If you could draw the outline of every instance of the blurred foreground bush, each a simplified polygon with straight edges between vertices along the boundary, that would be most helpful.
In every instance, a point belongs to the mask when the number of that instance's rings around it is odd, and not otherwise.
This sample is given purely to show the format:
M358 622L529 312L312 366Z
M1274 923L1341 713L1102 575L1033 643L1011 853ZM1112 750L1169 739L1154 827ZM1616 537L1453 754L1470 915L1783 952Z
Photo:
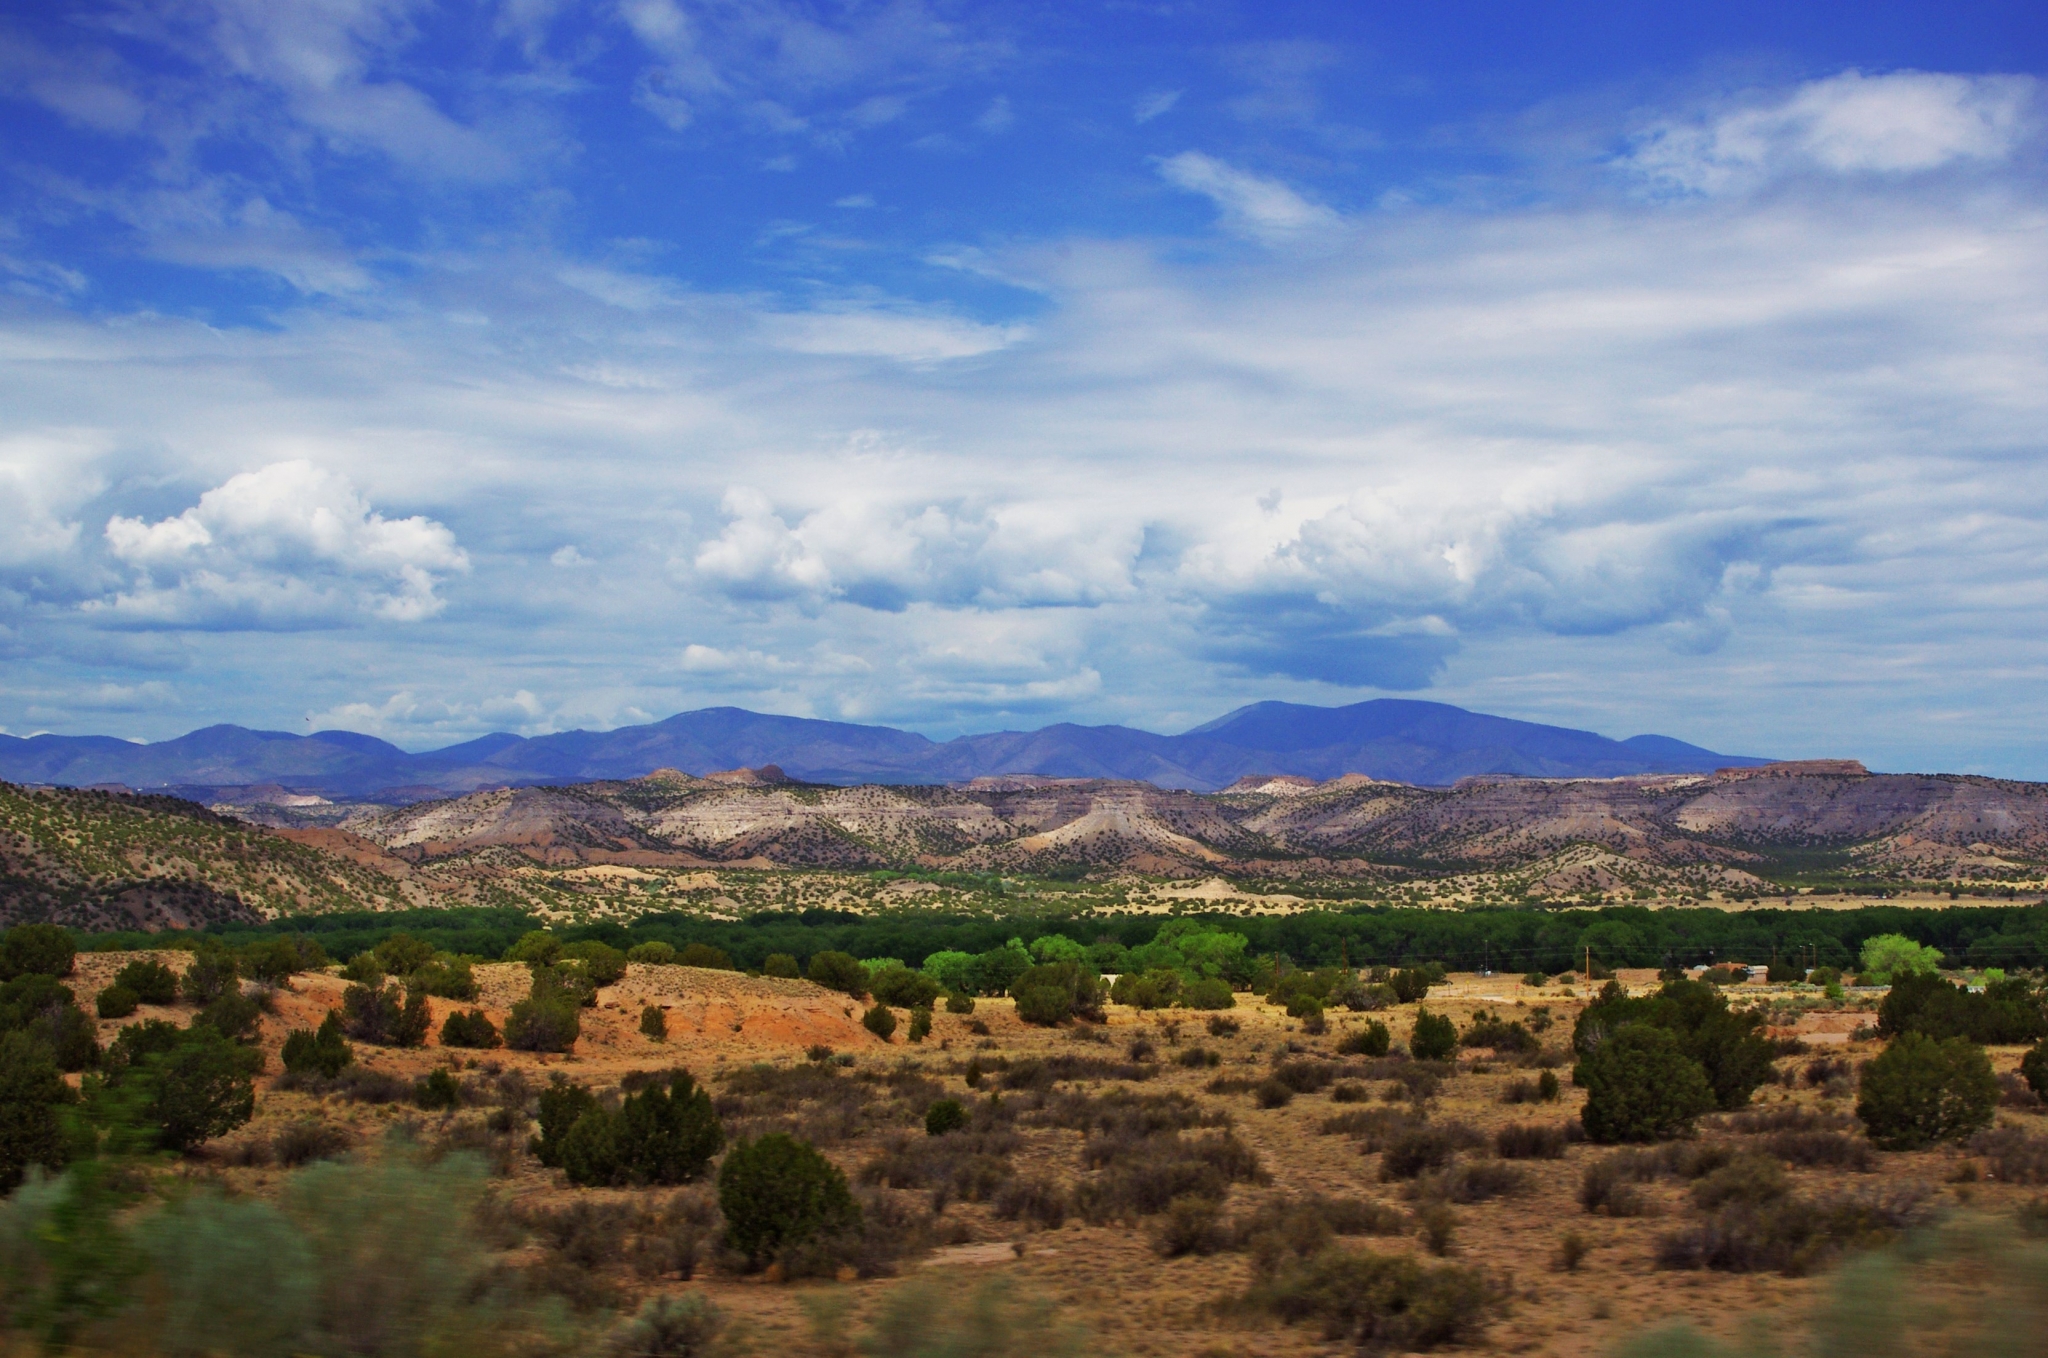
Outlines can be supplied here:
M1745 1340L1729 1346L1680 1323L1660 1329L1618 1348L1615 1358L1789 1358L1896 1358L1935 1353L1969 1354L1973 1358L2028 1358L2039 1353L2048 1330L2048 1246L2022 1233L2038 1216L2022 1207L2017 1228L2012 1219L1966 1218L1909 1236L1895 1246L1851 1260L1837 1272L1822 1304L1803 1303L1799 1309L1813 1318L1803 1343L1786 1344L1787 1316L1759 1312Z
M0 1210L0 1333L39 1338L48 1350L82 1354L164 1355L168 1358L285 1358L289 1355L377 1355L390 1358L561 1354L584 1351L564 1321L508 1292L488 1269L476 1216L486 1178L483 1166L471 1157L453 1156L427 1167L399 1158L373 1164L321 1163L294 1174L278 1205L201 1190L147 1206L141 1180L111 1162L87 1161L55 1179L36 1173Z

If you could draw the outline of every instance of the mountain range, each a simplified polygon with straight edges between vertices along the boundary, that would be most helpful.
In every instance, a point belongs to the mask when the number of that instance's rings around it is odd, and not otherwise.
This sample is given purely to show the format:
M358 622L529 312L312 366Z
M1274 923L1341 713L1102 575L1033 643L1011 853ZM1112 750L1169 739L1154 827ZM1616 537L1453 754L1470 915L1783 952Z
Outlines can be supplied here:
M501 732L437 750L414 754L373 736L325 730L306 736L221 724L158 743L140 744L105 736L0 736L0 780L29 784L169 790L211 802L230 789L272 785L287 794L410 802L485 789L636 778L665 767L698 776L721 770L772 765L799 781L827 784L957 784L1002 775L1137 780L1172 789L1214 791L1247 776L1280 775L1323 781L1350 773L1421 786L1449 786L1467 777L1580 778L1703 772L1768 763L1760 758L1724 755L1662 735L1615 740L1590 732L1476 713L1445 704L1383 698L1333 709L1280 702L1255 703L1176 736L1119 726L1052 725L1035 731L969 735L942 742L895 728L762 714L728 706L684 712L659 722L599 732L579 730L529 738Z

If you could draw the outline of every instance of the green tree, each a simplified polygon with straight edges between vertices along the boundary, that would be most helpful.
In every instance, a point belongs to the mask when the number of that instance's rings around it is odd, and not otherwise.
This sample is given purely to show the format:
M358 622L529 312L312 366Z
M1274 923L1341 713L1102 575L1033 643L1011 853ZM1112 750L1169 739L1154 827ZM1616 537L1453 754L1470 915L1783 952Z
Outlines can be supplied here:
M668 1026L666 1012L658 1005L650 1003L643 1006L639 1026L641 1034L653 1041L662 1042L668 1038Z
M893 1013L886 1005L878 1003L866 1011L862 1020L863 1026L869 1031L885 1042L890 1040L898 1023Z
M727 1242L758 1268L783 1251L820 1235L839 1234L859 1227L861 1213L840 1170L808 1144L782 1133L769 1133L754 1141L742 1141L728 1154L718 1176L719 1203L727 1224Z
M60 977L69 975L73 969L76 948L69 932L57 925L45 923L30 923L8 930L0 944L0 980L10 980L27 974Z
M196 952L180 983L181 992L188 1001L201 1006L211 1003L239 983L239 969L237 959L222 946L203 947Z
M2021 1062L2021 1073L2029 1087L2038 1096L2048 1100L2048 1039L2043 1039L2028 1050Z
M1714 1092L1699 1064L1686 1056L1676 1036L1668 1030L1645 1024L1626 1024L1605 1035L1594 1051L1580 1062L1573 1077L1589 1093L1580 1118L1590 1139L1597 1142L1650 1141L1679 1136L1689 1130L1695 1117L1716 1107Z
M262 1052L234 1043L208 1027L193 1027L171 1049L149 1054L123 1078L135 1081L145 1092L145 1108L163 1146L181 1153L245 1124L254 1114L253 1076L263 1068Z
M771 953L764 960L762 970L764 976L791 979L798 979L801 973L796 958L789 953Z
M586 1113L599 1108L598 1100L587 1088L556 1075L538 1097L536 1115L538 1131L529 1144L529 1150L545 1167L558 1168L562 1166L561 1146L578 1120Z
M1872 936L1864 942L1860 955L1861 977L1864 984L1888 985L1899 975L1939 972L1942 956L1940 950L1922 945L1899 933Z
M346 1040L338 1013L331 1009L317 1030L294 1030L287 1035L281 1051L281 1059L286 1072L294 1074L315 1074L331 1080L355 1061L353 1050Z
M928 1136L939 1136L964 1128L969 1120L966 1110L959 1101L951 1099L940 1099L931 1104L926 1112L925 1125Z
M808 979L821 986L859 999L868 993L868 971L859 961L843 951L827 950L812 955L808 969Z
M478 1049L497 1048L501 1043L501 1037L496 1027L481 1009L474 1009L465 1013L461 1011L452 1012L444 1022L440 1041L444 1047Z
M551 966L562 954L562 944L554 935L545 931L536 930L525 933L505 953L504 960L544 967Z
M626 955L630 963L649 965L672 965L676 963L677 951L673 945L664 941L655 940L637 944L627 950Z
M920 1043L929 1035L932 1024L932 1010L926 1006L919 1006L911 1010L907 1039L912 1043Z
M1873 1143L1891 1150L1916 1150L1943 1141L1960 1141L1991 1124L1999 1098L1999 1086L1983 1048L1963 1038L1935 1039L1913 1031L1897 1037L1861 1073L1857 1113Z
M51 1170L61 1169L69 1155L58 1110L76 1101L76 1094L64 1080L47 1048L26 1033L10 1032L0 1036L0 1194L11 1192L21 1184L26 1168L38 1165Z
M1458 1034L1454 1023L1446 1016L1430 1014L1426 1009L1418 1009L1409 1044L1412 1056L1420 1060L1446 1060L1457 1050Z
M151 959L139 958L126 963L117 974L114 983L132 991L142 1003L161 1006L175 1003L178 993L178 979L176 974L160 962Z

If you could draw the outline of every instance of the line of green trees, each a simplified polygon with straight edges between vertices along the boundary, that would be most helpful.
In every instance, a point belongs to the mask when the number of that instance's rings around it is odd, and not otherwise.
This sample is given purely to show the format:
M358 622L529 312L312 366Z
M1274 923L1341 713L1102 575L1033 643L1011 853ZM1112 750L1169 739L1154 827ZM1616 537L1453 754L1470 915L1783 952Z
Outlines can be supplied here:
M1773 958L1853 970L1868 938L1895 933L1939 951L1950 966L2048 967L2048 904L1934 909L1886 905L1845 911L1605 908L1437 910L1371 906L1284 916L1187 915L1165 922L1154 916L928 912L907 909L866 916L830 909L759 913L734 922L676 913L561 927L555 933L566 944L593 940L624 951L639 945L716 948L742 969L763 970L773 955L793 957L802 965L818 952L835 951L865 959L890 958L918 970L932 953L987 954L1016 938L1037 954L1040 939L1063 938L1091 952L1104 971L1126 968L1105 941L1131 951L1153 944L1162 930L1186 929L1189 923L1245 938L1245 956L1283 955L1299 966L1443 964L1451 970L1562 971L1583 965L1588 950L1602 966L1660 967L1718 961L1767 962ZM531 915L507 907L300 916L262 926L215 926L202 936L236 947L282 936L303 936L337 959L351 959L401 931L448 955L500 959L539 924ZM75 936L81 949L193 946L202 935L119 933Z

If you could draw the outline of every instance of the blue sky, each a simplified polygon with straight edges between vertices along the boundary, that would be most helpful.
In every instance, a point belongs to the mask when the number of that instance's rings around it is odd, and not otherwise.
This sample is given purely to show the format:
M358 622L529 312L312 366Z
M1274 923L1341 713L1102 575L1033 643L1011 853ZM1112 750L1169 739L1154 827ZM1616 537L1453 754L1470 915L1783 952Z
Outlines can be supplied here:
M1177 730L1261 697L1333 704L1396 692L1623 735L1656 730L1732 752L1861 756L1876 766L2048 776L2047 199L2042 175L2048 27L2030 6L1025 5L162 0L0 8L0 728L160 737L220 720L292 730L345 725L422 749L486 731L618 726L716 702L954 733L1067 719Z

